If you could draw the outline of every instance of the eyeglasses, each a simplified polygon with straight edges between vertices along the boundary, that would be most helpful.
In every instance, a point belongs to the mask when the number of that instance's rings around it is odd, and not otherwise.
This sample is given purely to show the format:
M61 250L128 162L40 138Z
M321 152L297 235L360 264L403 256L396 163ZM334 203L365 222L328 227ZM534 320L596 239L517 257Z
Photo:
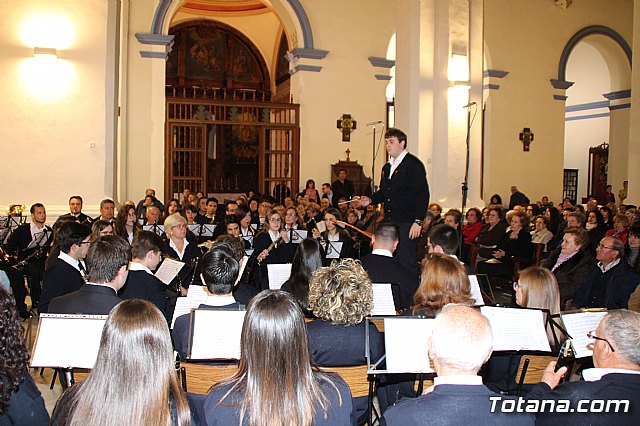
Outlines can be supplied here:
M186 224L180 224L173 226L172 229L185 229L187 228Z
M295 217L298 215L295 213L288 213L284 216L289 217Z
M612 246L604 246L603 244L599 243L597 247L597 248L604 249L608 249L612 250L616 248Z
M279 218L270 218L269 221L272 222L281 222L282 220L282 219L278 217Z
M595 330L588 333L587 332L587 337L591 338L592 339L603 341L607 343L612 351L613 352L615 352L615 350L611 344L607 339L602 338L595 335Z

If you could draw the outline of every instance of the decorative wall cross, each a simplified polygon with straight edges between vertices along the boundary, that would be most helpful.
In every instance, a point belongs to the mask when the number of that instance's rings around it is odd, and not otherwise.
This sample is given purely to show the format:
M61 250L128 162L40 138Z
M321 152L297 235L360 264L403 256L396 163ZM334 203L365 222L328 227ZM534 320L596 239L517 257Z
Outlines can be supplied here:
M342 117L337 120L337 128L342 131L342 142L350 142L350 133L357 128L357 122L352 118L351 114L343 114Z
M530 147L531 141L532 143L534 139L534 135L531 131L530 128L523 128L523 130L519 135L519 140L522 141L523 145L523 151L527 152L530 151Z

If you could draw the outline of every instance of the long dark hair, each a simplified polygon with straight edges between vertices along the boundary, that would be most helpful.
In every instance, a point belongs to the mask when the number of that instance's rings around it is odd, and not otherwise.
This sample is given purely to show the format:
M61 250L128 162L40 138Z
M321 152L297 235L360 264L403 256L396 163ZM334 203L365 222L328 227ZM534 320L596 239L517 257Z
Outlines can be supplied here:
M309 281L313 272L322 266L322 258L320 245L317 240L308 237L299 244L294 255L290 277L288 281L291 286L291 293L304 311L308 311Z
M3 288L0 288L0 338L1 342L0 347L0 416L4 414L8 408L10 398L13 393L18 391L18 387L22 382L27 371L27 364L29 357L28 353L22 338L22 329L18 321L17 311L13 297L8 294Z
M120 236L128 241L129 234L126 229L126 223L128 214L130 210L136 211L135 207L128 205L123 205L118 211L115 221L115 234ZM133 225L133 233L134 237L141 228L138 222L137 223L138 218L136 213L136 221Z
M329 384L328 390L337 392L340 404L343 404L337 389L329 377L312 366L307 333L303 315L297 304L288 293L278 290L265 290L253 298L247 309L241 336L241 354L237 373L224 383L233 385L217 404L226 405L225 400L233 393L239 393L241 402L240 415L241 423L255 426L270 425L311 425L317 413L313 403L318 403L321 408L323 417L327 418L328 409L326 392L321 385Z
M555 235L557 234L561 221L561 216L559 211L556 207L552 206L548 207L549 215L549 222L548 229Z

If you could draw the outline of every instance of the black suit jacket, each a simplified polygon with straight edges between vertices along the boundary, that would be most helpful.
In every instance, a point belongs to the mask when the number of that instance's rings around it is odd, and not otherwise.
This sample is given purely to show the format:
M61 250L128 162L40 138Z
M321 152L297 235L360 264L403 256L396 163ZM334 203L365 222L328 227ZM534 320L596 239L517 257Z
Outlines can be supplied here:
M109 287L87 283L77 291L66 295L54 298L49 305L49 313L66 314L104 315L108 315L112 308L123 300L117 296L115 289Z
M80 289L84 284L84 280L79 271L61 259L57 258L51 260L44 274L42 292L38 307L39 313L47 313L49 308L49 304L54 297L62 296Z
M570 411L577 411L579 400L629 400L628 412L578 413L573 412L567 413L541 413L537 414L536 424L545 425L627 425L640 424L640 374L609 373L605 375L599 380L592 382L580 381L561 384L553 391L546 383L540 383L533 388L531 392L527 394L526 399L547 400L570 400Z
M400 293L394 292L394 300L396 304L396 308L404 309L410 307L412 303L413 297L418 287L418 277L413 275L408 269L402 266L396 258L374 254L370 254L360 259L363 267L367 272L373 283L390 283L399 285ZM391 286L393 291L395 286Z
M371 198L372 202L376 204L384 202L385 214L385 219L398 223L410 223L417 219L424 220L429 202L429 190L425 168L421 160L408 152L400 164L394 171L393 178L389 179L391 165L387 162L383 167L380 188Z
M364 321L358 324L349 326L335 325L330 322L317 319L306 324L309 337L309 345L311 349L314 363L320 366L328 367L339 366L351 366L362 365L366 363L365 352L365 346L366 330ZM369 325L371 358L377 361L384 353L384 348L383 336L371 322Z
M18 256L18 260L22 260L36 250L36 248L26 250L32 239L30 227L32 225L28 223L21 225L15 229L8 242L7 243L7 248L10 253ZM41 248L46 252L53 239L53 231L50 226L45 225L46 234L42 237L46 243Z
M124 287L120 290L119 295L123 300L134 299L141 299L146 300L154 304L163 314L165 313L167 293L165 284L153 275L143 270L133 270L128 272L128 277Z
M443 384L435 387L431 393L415 398L406 398L399 401L385 412L381 424L390 426L425 425L484 425L488 426L505 425L534 425L535 419L532 414L511 412L502 413L499 408L502 403L495 401L496 408L495 412L491 412L493 402L489 397L499 397L502 401L515 399L515 398L498 394L491 391L484 385L457 385Z
M76 217L71 214L72 213L66 213L68 214L61 215L56 221L53 226L54 230L60 221L60 220L64 220L68 218L74 217L78 222L82 224L89 225L89 227L93 220L93 219L87 215L83 213L81 213Z
M340 180L336 180L332 185L333 196L332 199L332 204L337 208L339 207L338 202L339 198L343 196L346 200L350 200L354 195L355 191L353 183L346 178L343 184Z

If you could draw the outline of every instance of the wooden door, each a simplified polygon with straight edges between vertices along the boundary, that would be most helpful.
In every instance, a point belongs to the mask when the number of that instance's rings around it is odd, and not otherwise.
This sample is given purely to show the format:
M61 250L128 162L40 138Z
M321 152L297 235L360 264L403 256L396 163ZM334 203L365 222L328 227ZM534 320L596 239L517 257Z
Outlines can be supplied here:
M205 185L205 181L207 173L206 167L207 139L206 125L202 124L179 124L171 123L169 126L169 137L167 138L168 148L165 152L169 153L170 158L167 163L169 168L168 173L164 174L169 178L168 186L171 190L171 193L180 193L186 188L190 189L192 193L206 190Z
M273 195L280 204L286 196L295 196L298 187L299 141L299 129L292 128L264 127L260 133L261 159L259 163L259 173L262 193Z

